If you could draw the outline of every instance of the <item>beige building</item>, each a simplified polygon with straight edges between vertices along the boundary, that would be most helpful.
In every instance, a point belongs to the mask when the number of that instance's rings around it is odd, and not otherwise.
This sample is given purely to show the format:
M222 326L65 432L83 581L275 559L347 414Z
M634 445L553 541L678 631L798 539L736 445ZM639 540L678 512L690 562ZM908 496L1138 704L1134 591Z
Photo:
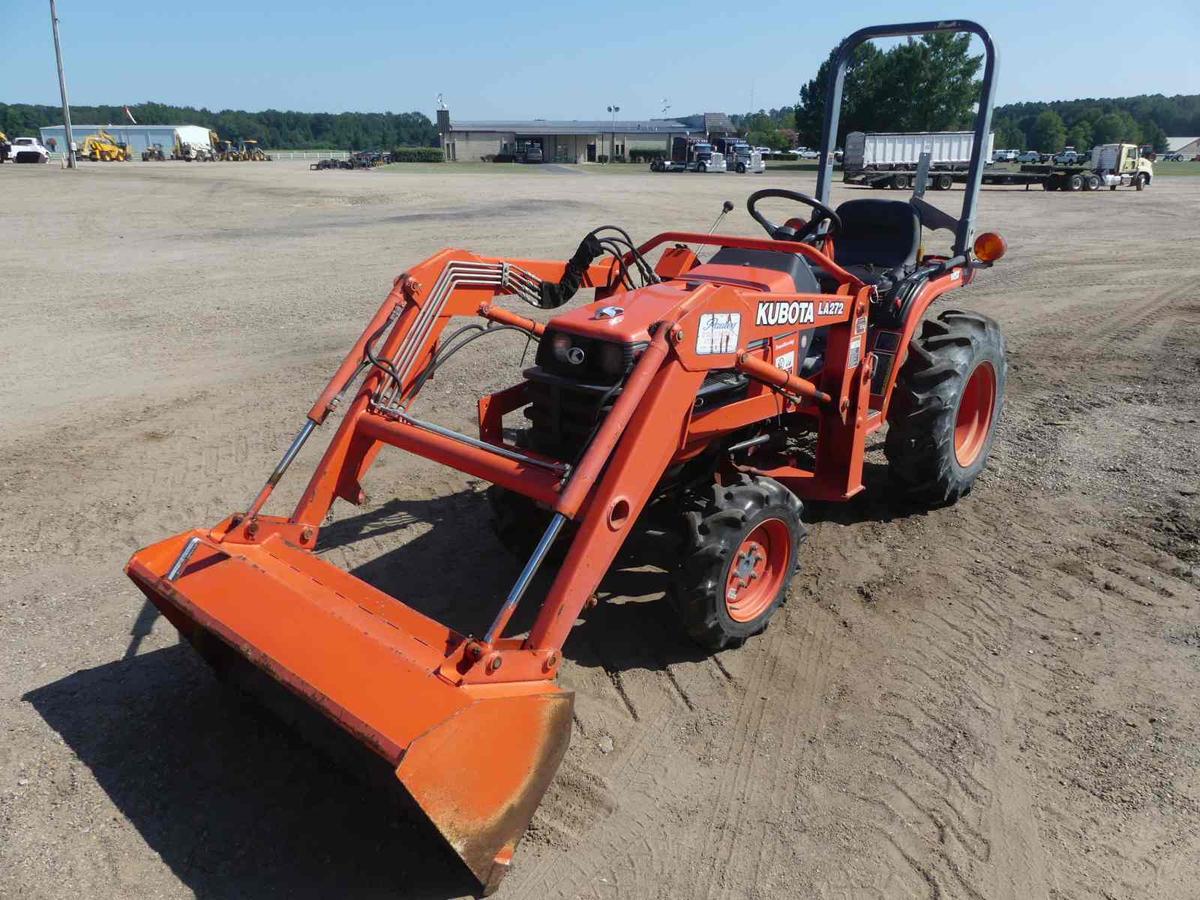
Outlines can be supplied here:
M453 121L444 109L438 116L438 125L443 150L448 161L472 161L489 160L497 156L511 156L520 160L536 158L537 153L530 154L531 147L539 150L543 162L576 163L598 162L616 157L627 159L634 150L657 150L669 152L674 136L704 135L704 123L691 124L669 119L596 121L574 120L561 121L543 120L519 121Z
M1185 159L1191 159L1200 154L1200 137L1167 137L1168 146L1167 153L1182 153Z

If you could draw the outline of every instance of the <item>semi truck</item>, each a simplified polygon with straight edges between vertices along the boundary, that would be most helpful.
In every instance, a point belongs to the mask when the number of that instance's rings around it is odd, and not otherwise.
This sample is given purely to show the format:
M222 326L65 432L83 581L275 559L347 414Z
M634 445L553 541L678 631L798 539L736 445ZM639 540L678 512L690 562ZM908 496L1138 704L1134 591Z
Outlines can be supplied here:
M1111 143L1094 147L1088 161L1075 165L1066 164L1026 165L1017 173L1027 185L1040 183L1045 190L1056 191L1098 190L1104 187L1114 190L1123 186L1142 190L1153 182L1153 163L1142 156L1138 146L1130 143ZM983 180L989 181L986 172ZM1010 180L1006 183L1023 183Z
M721 152L727 161L727 169L731 169L739 174L751 173L756 174L761 174L765 172L766 167L761 151L750 146L746 140L736 137L720 137L713 139L712 143L715 150Z
M930 152L929 187L939 190L949 189L955 181L965 179L969 166L974 139L971 131L949 132L883 133L850 132L846 137L843 159L843 182L880 188L908 189L912 184L922 153ZM983 159L991 159L995 135L989 134Z
M677 136L672 141L670 158L653 161L650 165L651 172L724 172L728 169L725 156L706 140Z

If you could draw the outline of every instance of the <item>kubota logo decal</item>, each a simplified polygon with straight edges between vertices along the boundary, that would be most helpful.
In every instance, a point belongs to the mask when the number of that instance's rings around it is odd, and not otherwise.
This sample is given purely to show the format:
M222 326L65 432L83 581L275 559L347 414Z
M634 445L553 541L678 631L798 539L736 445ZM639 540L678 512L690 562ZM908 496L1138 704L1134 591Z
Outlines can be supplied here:
M806 324L812 324L815 319L813 302L789 301L761 301L758 306L756 316L756 325L763 326Z

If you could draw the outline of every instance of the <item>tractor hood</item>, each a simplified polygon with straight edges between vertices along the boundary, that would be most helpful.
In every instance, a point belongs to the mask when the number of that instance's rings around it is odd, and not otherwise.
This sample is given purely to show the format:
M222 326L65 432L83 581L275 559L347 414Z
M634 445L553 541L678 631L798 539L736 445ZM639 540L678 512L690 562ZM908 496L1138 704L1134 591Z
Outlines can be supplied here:
M681 282L667 282L648 286L580 307L553 318L547 328L606 341L625 343L647 342L651 340L650 328L657 322L670 318L673 312L688 296L687 284Z

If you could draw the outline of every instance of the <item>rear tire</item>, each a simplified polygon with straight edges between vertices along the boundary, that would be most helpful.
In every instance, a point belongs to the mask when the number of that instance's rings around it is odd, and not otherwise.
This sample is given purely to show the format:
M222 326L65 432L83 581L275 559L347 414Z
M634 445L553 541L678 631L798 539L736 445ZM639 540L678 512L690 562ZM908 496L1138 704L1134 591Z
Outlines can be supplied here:
M1078 191L1082 189L1084 183L1082 175L1074 174L1069 177L1067 184L1068 190L1073 191Z
M771 478L742 475L735 484L715 486L693 501L685 516L685 544L683 562L674 574L673 596L685 629L696 642L714 652L738 645L763 630L785 599L788 584L797 567L800 544L805 536L800 499L781 484Z
M937 190L950 190L953 184L953 180L951 176L947 174L940 174L935 180L934 185Z
M910 343L908 358L899 376L888 417L889 427L885 445L891 483L903 501L928 508L952 504L969 491L985 466L1003 405L1007 369L1004 337L995 321L975 313L949 310L923 323L921 336Z

